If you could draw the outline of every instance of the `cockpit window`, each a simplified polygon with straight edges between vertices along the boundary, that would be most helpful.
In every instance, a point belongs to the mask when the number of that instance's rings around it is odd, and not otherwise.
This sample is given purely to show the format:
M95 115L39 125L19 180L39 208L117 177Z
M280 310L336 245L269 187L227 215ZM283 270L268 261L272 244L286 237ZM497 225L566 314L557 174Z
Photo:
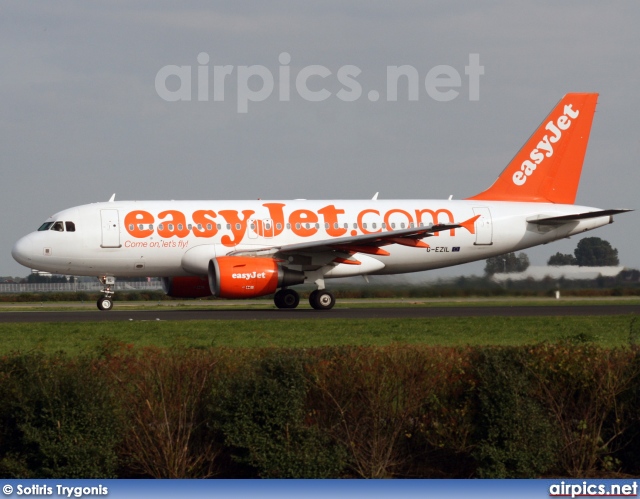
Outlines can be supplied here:
M68 221L62 222L64 221L57 221L53 222L46 222L41 225L38 229L38 231L42 231L53 230L61 232L67 231L68 232L75 232L76 228L74 222Z

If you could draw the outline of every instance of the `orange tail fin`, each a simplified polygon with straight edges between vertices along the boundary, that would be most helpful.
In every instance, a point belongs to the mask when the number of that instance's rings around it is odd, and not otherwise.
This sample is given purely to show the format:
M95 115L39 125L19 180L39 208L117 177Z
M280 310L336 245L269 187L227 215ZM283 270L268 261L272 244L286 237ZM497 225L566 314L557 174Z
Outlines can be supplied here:
M565 95L516 155L491 187L468 199L479 200L546 202L565 204L574 204L598 96L598 93L572 93Z

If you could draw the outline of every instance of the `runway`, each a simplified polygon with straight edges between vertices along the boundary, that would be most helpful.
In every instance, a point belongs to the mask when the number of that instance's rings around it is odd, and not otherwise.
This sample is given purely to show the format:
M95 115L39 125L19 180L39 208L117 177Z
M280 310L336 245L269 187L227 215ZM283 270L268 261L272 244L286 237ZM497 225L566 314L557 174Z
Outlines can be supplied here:
M319 311L307 308L288 310L269 309L265 310L248 308L228 309L194 307L189 309L171 310L166 308L155 310L114 310L107 312L93 311L48 311L0 312L0 323L39 323L127 321L176 321L199 320L299 320L306 319L319 320L334 319L345 320L368 319L390 319L452 317L487 317L491 316L510 317L545 316L598 316L640 314L640 305L630 304L616 305L593 305L481 306L425 306L413 305L398 307L383 307L385 306L349 308L345 306L326 311Z

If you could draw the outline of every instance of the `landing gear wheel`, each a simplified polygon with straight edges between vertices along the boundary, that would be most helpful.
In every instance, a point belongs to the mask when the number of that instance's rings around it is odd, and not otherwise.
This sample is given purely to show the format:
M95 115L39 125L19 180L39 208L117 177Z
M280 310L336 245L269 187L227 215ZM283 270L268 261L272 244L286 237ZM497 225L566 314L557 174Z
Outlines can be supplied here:
M282 289L277 291L274 297L274 302L277 307L283 309L293 309L297 307L299 303L300 298L297 292L291 289Z
M309 300L311 307L317 310L328 310L332 308L335 304L335 298L333 294L328 291L324 290L317 290L310 293Z
M108 311L112 309L113 305L113 303L111 299L107 297L102 297L98 299L97 304L98 309L102 311Z
M115 286L115 276L110 276L103 275L98 277L99 282L105 287L100 291L104 294L97 300L97 308L102 311L108 311L112 309L113 305L111 298L114 294L114 291L112 291L112 287Z

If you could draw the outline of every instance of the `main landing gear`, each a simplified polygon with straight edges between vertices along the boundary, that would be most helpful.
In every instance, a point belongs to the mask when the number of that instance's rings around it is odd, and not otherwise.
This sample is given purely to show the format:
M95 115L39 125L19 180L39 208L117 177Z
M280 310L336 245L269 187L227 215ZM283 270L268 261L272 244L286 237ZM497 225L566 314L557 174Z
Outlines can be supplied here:
M277 307L283 309L292 309L298 306L300 299L299 294L293 289L284 288L276 291L274 298L274 302ZM330 310L335 304L335 298L333 294L326 290L314 290L309 297L309 302L312 308L319 310Z
M115 278L112 276L102 276L98 277L98 278L105 288L101 290L104 294L104 296L100 297L97 302L97 308L102 311L110 311L113 307L113 302L111 298L114 294L111 287L115 285Z
M297 307L299 303L300 299L299 294L295 290L284 288L277 291L274 296L274 302L277 307L283 309L292 309Z
M334 307L336 301L334 295L330 292L324 289L319 289L312 292L309 297L309 302L312 307L317 310L328 310Z

